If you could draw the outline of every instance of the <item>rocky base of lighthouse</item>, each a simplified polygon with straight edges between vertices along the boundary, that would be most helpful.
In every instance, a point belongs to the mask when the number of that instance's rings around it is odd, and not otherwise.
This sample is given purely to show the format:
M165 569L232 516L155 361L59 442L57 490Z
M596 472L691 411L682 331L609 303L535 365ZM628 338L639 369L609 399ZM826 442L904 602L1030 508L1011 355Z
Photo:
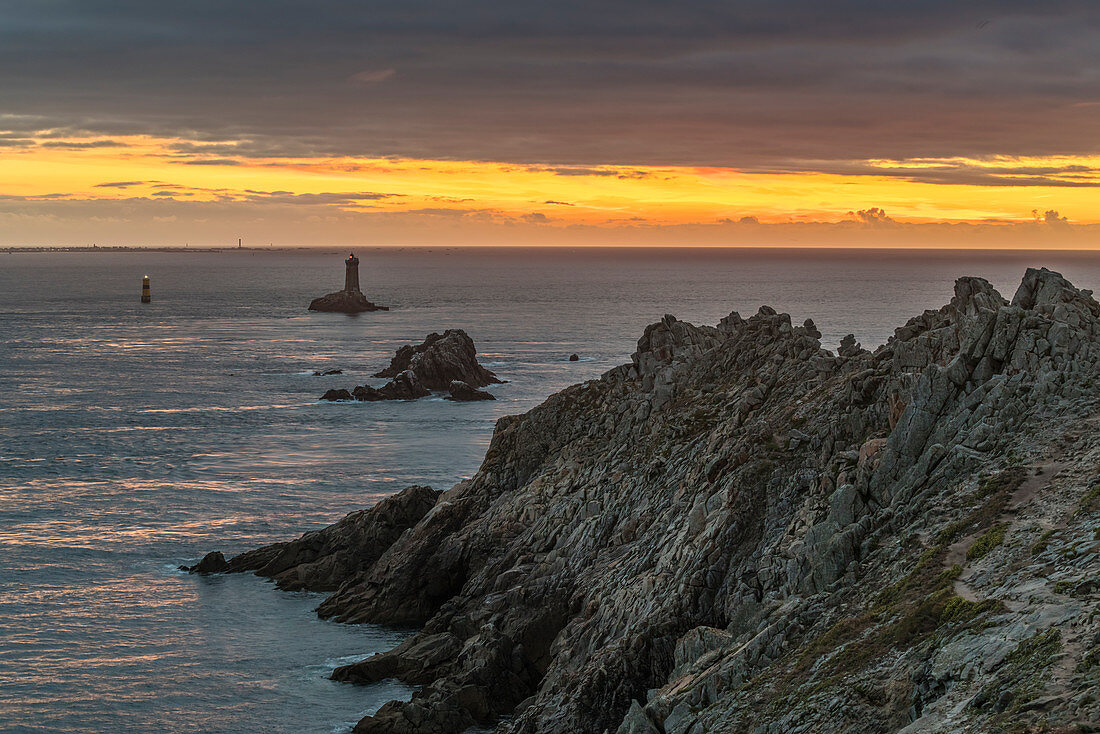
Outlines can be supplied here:
M377 305L371 302L359 291L353 291L341 290L315 299L310 303L309 311L355 313L377 311L389 311L388 307Z

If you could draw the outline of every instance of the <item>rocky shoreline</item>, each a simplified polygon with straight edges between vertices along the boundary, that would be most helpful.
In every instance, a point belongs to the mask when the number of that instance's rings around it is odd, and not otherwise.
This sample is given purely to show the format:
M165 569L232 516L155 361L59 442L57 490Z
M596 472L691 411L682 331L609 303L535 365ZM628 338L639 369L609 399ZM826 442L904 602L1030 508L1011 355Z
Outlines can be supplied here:
M501 418L478 474L443 493L417 486L300 540L259 549L204 570L255 571L287 587L332 591L317 613L340 622L419 626L420 632L393 650L336 670L333 678L358 684L394 677L421 687L408 702L391 702L356 726L356 732L439 734L495 724L499 733L572 732L643 734L874 732L1100 731L1100 400L1100 304L1054 272L1028 269L1010 304L982 278L960 278L950 304L914 317L873 353L847 338L835 355L821 347L817 328L765 307L747 320L734 313L712 328L667 317L645 329L631 363L556 394L526 414Z

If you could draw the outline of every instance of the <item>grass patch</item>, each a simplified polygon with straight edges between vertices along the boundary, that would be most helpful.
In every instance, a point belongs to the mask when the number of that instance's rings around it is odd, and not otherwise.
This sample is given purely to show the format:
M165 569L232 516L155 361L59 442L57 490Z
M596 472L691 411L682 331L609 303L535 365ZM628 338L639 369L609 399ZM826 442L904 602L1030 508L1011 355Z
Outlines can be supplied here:
M991 527L974 542L967 551L966 556L967 560L972 562L977 561L983 558L1003 543L1008 525L1003 523Z
M1020 467L1012 467L982 480L974 494L974 498L979 500L987 498L995 494L1007 491L1009 494L1017 489L1023 482L1026 477L1026 471Z
M1088 513L1095 512L1100 509L1100 484L1096 484L1087 492L1083 495L1079 502L1079 510L1074 514L1083 513Z
M970 601L958 596L953 596L944 607L940 620L940 624L963 623L968 624L978 617L987 613L1004 611L1004 606L1000 601L988 599L977 602Z
M982 709L992 709L1008 720L1022 707L1042 693L1044 689L1047 672L1054 658L1062 649L1060 632L1053 628L1039 633L1021 643L1004 661L996 677L975 698L973 706Z
M1030 548L1030 552L1032 556L1038 555L1048 548L1051 539L1055 533L1055 530L1050 529L1043 532L1037 540Z

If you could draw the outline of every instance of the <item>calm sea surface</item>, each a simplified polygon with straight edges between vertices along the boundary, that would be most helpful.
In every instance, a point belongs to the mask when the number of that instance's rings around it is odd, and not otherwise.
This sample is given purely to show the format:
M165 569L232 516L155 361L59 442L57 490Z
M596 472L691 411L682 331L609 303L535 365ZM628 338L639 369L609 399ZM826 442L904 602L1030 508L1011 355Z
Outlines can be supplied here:
M1075 254L898 253L719 250L390 250L361 250L361 279L369 298L394 310L354 317L307 312L309 299L342 287L342 254L330 252L0 254L0 730L14 732L341 732L391 698L411 695L395 681L361 689L326 680L333 667L396 645L409 631L321 622L313 614L319 595L280 592L254 576L202 578L175 570L212 549L233 553L316 529L414 482L445 488L476 471L497 417L527 410L555 391L627 361L645 325L667 314L710 325L734 309L748 316L763 303L817 323L829 348L851 331L867 347L879 345L909 317L947 302L956 275L984 275L1010 298L1026 265L1048 265L1083 287L1100 287L1100 256ZM497 402L456 404L433 398L410 403L326 404L315 399L327 388L360 385L401 345L453 326L468 330L484 361L509 383L493 387ZM154 303L137 302L143 274L152 277ZM321 368L343 368L343 376L313 377Z

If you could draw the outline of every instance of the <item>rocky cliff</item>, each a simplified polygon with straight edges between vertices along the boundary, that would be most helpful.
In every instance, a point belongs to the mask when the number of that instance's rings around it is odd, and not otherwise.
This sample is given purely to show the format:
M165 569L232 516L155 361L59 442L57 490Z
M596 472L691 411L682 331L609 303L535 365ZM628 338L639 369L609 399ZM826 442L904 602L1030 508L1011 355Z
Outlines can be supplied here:
M502 418L478 474L442 494L428 513L398 537L359 547L370 561L338 581L325 574L325 588L339 587L318 612L337 621L422 626L421 632L394 650L337 670L335 679L363 683L393 676L422 686L409 702L392 702L356 726L357 732L456 733L473 724L496 725L502 733L581 732L632 734L839 732L1093 731L1100 729L1100 438L1097 434L1100 304L1053 272L1029 269L1010 304L981 278L960 278L950 304L912 319L873 354L847 338L836 355L823 349L812 321L799 326L767 307L745 320L734 312L716 327L696 327L668 316L646 329L631 363L557 394L525 415ZM310 573L293 575L308 588Z

